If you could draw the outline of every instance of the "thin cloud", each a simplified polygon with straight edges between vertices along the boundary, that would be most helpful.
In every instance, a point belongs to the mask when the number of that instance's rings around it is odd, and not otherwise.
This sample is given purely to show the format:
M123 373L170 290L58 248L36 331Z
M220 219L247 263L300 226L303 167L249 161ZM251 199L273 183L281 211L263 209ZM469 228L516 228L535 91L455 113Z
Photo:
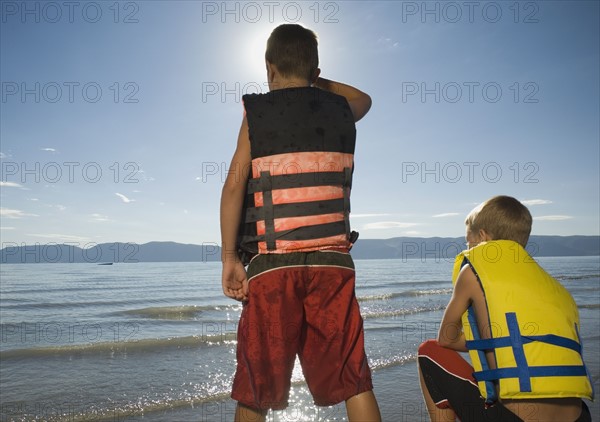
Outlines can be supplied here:
M418 225L418 223L411 223L399 222L389 221L380 222L370 223L366 224L363 228L364 230L377 229L381 229L402 228L408 228L413 227Z
M386 36L382 36L376 40L377 44L377 45L381 47L382 49L387 50L392 50L396 49L399 45L399 42L393 39Z
M15 228L16 227L4 226L0 226L0 230L14 230Z
M88 242L90 238L79 236L52 233L48 234L44 234L34 233L32 234L27 234L27 236L34 237L38 238L51 239L56 242L64 242L79 243Z
M96 213L94 213L90 215L91 219L90 221L97 222L104 222L111 221L107 216Z
M546 215L548 216L543 216L533 217L534 220L543 221L557 221L568 220L573 218L572 216L564 215Z
M56 152L57 150L55 148L51 148L47 147L49 148L41 148L42 151L52 152Z
M522 203L523 204L527 206L538 205L544 205L554 203L550 200L540 199L530 199L532 200L527 200L521 201Z
M4 208L0 208L0 216L4 218L15 219L19 219L25 217L38 217L38 215L29 213L26 213L20 210Z
M450 212L448 213L444 213L438 214L431 216L434 218L441 218L448 217L457 216L460 214L455 212Z
M384 216L388 216L391 214L385 214L387 213L382 214L372 213L370 214L367 213L363 214L351 214L350 216L353 218L358 218L377 217Z
M131 199L124 195L120 193L114 193L125 203L130 203L136 201L132 199Z
M15 182L10 182L0 181L0 187L11 187L18 188L22 188L24 187L20 184Z
M138 177L145 181L155 181L155 177L148 176L145 170L139 168L139 166L135 168L135 172L130 175L131 179L132 183L133 181L137 182L138 181Z

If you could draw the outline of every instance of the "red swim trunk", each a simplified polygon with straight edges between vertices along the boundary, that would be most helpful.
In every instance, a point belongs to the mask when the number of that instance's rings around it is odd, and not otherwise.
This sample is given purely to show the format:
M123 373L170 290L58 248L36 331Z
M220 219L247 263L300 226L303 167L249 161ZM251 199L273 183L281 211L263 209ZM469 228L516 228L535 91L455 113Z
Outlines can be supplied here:
M257 409L283 409L287 407L293 367L298 355L305 378L316 405L325 406L337 404L363 392L372 390L371 374L364 349L363 322L355 295L355 272L351 256L346 253L320 251L322 252L257 255L248 266L249 300L244 305L238 328L237 367L232 390L232 398L246 406Z

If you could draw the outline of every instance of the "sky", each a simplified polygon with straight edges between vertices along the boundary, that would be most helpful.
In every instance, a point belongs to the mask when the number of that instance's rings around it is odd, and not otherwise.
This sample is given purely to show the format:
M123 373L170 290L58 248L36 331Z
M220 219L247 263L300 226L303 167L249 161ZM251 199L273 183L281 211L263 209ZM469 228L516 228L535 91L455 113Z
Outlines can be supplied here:
M514 196L528 206L534 218L532 235L598 235L600 231L599 32L600 13L598 1L510 1L436 2L352 1L304 2L96 1L89 2L0 1L0 80L1 244L5 246L62 243L88 247L98 243L166 241L195 244L219 244L219 199L243 115L242 94L267 91L263 49L270 32L282 22L300 23L318 34L321 76L355 86L371 95L374 104L368 115L358 123L351 222L362 238L381 239L399 236L456 237L464 235L464 218L475 205L497 194Z

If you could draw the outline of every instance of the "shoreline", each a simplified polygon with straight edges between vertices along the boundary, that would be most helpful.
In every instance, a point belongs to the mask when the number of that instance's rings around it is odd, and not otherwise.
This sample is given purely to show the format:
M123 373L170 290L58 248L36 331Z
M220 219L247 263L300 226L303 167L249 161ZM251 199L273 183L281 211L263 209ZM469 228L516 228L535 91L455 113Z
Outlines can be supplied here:
M417 364L413 361L405 364L373 371L374 392L378 401L383 421L406 422L429 422L428 414L422 398L417 372ZM297 383L292 386L290 393L290 405L285 411L269 412L266 422L309 422L332 421L347 421L344 403L329 407L317 407L313 405L305 383ZM124 420L153 422L168 420L204 422L233 421L236 403L228 397L221 400L202 403L198 406L188 406L175 409L166 409L143 415L133 416ZM594 420L600 415L600 400L596 399L595 402L585 401ZM600 392L600 378L593 380L594 390Z

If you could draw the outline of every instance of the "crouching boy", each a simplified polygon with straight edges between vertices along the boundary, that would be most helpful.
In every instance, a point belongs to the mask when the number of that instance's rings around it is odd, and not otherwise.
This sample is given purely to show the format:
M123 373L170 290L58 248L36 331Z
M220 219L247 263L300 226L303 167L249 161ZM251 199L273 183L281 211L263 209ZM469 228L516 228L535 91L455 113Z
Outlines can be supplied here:
M582 398L592 399L593 393L590 378L582 358L577 305L567 290L539 266L525 250L531 229L532 218L527 208L514 198L506 196L495 196L477 207L466 218L467 249L456 257L453 274L453 293L442 320L437 340L429 340L420 345L418 355L421 388L432 421L454 421L456 416L462 421L591 421L590 413ZM466 362L456 351L468 352L473 366Z

